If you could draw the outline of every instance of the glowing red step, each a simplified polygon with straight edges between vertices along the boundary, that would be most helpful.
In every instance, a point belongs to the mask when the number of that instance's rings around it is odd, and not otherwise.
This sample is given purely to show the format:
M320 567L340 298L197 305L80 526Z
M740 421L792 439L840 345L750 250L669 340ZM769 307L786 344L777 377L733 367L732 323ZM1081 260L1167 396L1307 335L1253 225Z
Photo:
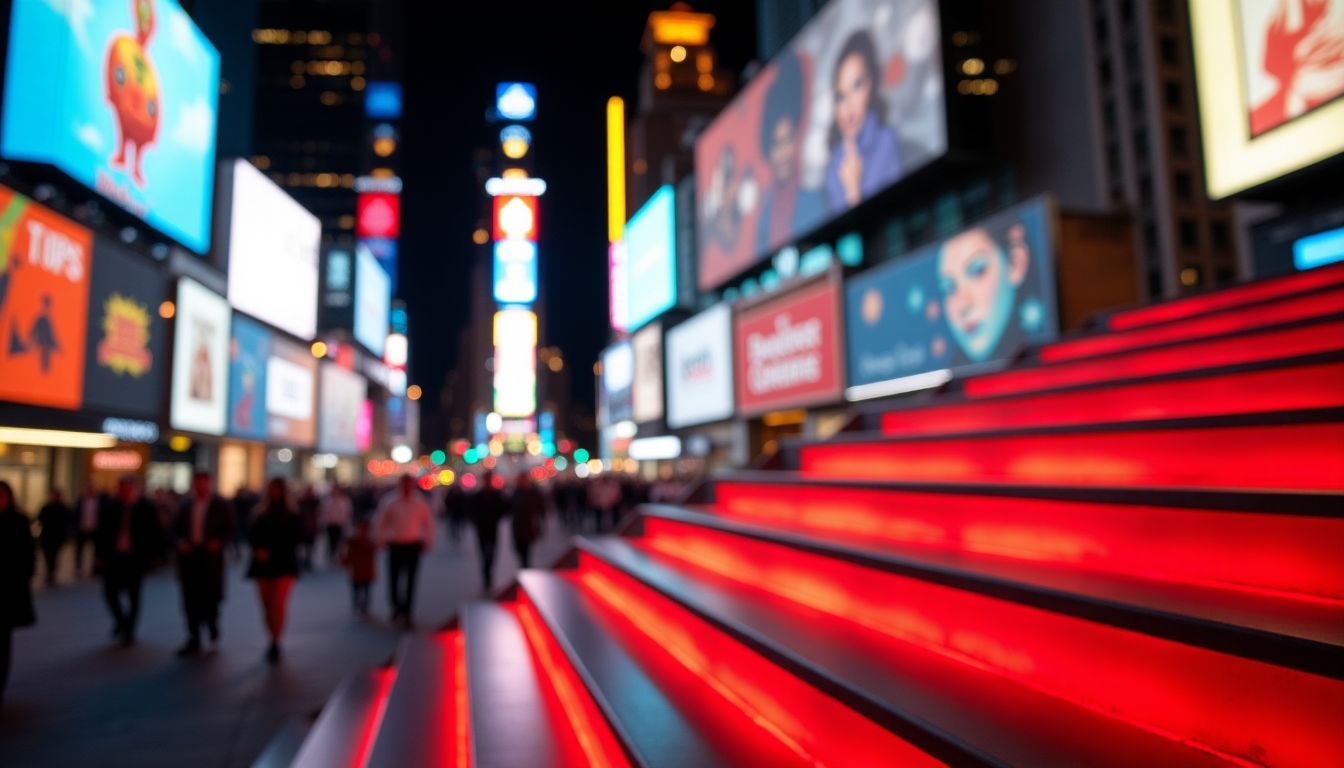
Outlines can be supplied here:
M1178 320L1209 312L1237 307L1318 289L1344 284L1344 268L1328 267L1227 288L1200 295L1186 297L1143 307L1117 312L1108 319L1108 326L1113 330L1125 330Z
M414 636L403 642L398 655L397 671L367 765L371 768L399 768L412 765L431 765L440 768L468 768L472 765L465 646L465 639L460 629Z
M1311 294L1288 297L1252 307L1198 316L1183 321L1120 332L1114 332L1061 341L1042 347L1038 356L1045 362L1059 362L1190 340L1220 336L1273 325L1329 316L1344 312L1344 288L1335 288Z
M292 764L293 768L363 768L368 760L385 708L389 692L396 675L395 668L361 670L349 676L323 706L321 713L306 737Z
M1039 709L1032 718L1039 734L1064 746L1071 728L1103 728L1098 719L1132 731L1129 736L1096 732L1093 759L1055 757L1050 763L1176 764L1210 762L1237 765L1309 766L1338 764L1344 757L1344 682L1147 635L1139 631L803 551L796 548L659 519L649 519L637 545L689 574L736 596L735 615L747 615L753 602L794 630L770 629L768 635L788 642L790 635L819 633L843 645L846 637L859 640L848 648L870 671L866 679L876 688L880 674L897 678L889 690L902 691L901 677L908 686L963 690L988 701L965 701L965 708L1022 709L1029 715L1040 696L1072 708L1069 719ZM1152 740L1166 743L1169 755L1141 760L1124 752ZM993 683L1007 683L1017 689L1017 700L1012 700ZM966 675L980 678L981 685L963 686ZM1043 764L1039 758L1022 763L1019 756L1013 764Z
M1344 424L1337 422L1309 422L1296 424L1206 427L1159 427L1061 430L1048 432L978 436L844 441L800 446L801 472L814 477L939 482L973 482L1073 486L1161 487L1338 491L1344 489Z
M894 435L945 434L1038 426L1075 425L1278 412L1344 406L1344 362L1331 362L1107 387L985 400L977 400L889 411L881 416L881 431Z

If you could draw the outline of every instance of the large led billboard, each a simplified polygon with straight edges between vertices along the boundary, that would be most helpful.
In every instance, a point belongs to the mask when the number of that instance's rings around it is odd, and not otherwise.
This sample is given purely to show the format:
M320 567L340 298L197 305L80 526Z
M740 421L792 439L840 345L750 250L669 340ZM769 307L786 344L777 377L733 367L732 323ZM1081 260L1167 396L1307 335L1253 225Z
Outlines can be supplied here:
M699 218L699 286L706 291L716 287L768 255L893 185L946 152L947 138L937 0L832 0L702 133L695 145L695 171Z
M734 413L733 361L732 352L732 313L729 304L719 304L668 330L665 340L665 372L668 426L679 428L730 418Z
M1208 195L1218 200L1273 180L1344 152L1344 0L1191 0L1190 8Z
M664 415L663 357L663 335L661 324L654 322L632 335L633 362L632 409L633 420L640 424L660 420Z
M625 235L628 327L636 329L676 305L677 297L675 196L672 185L664 185L658 189L650 199L630 220L625 229Z
M162 406L162 388L168 361L166 353L167 324L160 314L160 306L165 299L167 287L158 267L151 260L124 247L114 239L100 236L95 241L88 316L88 330L84 369L84 405L109 413L157 420Z
M189 278L180 278L176 308L170 410L171 428L220 436L225 432L227 420L227 393L231 311L225 299Z
M356 340L378 357L383 355L388 334L391 299L391 279L367 248L361 246L356 248L353 332Z
M496 301L502 304L530 304L536 301L538 294L537 246L535 242L517 239L505 239L493 243L493 294Z
M840 288L836 279L826 278L814 284L769 299L738 313L734 323L734 352L736 364L736 393L738 412L744 415L754 415L772 410L817 405L839 400L843 392Z
M219 54L175 0L107 0L99 3L14 0L9 38L0 154L9 159L51 164L200 254L208 249L214 175L219 69Z
M631 342L627 340L616 343L603 351L601 356L602 370L601 382L608 408L608 418L610 423L633 420L634 355Z
M232 165L231 210L228 243L228 299L233 307L303 339L310 340L316 335L318 299L321 221L247 161L237 160Z
M494 362L494 411L504 417L522 418L530 416L536 411L536 348L538 340L537 315L530 310L514 307L507 307L495 313L493 324Z
M267 437L267 414L266 403L268 362L271 351L271 333L262 325L240 315L233 318L229 348L228 433L236 437L260 441Z
M361 425L368 388L366 380L358 374L344 369L333 363L322 361L319 372L318 451L356 456L360 451L361 441Z
M93 254L93 233L9 189L0 186L0 399L66 409L78 409L83 399L88 308Z
M266 388L267 437L274 443L293 446L312 447L316 439L316 423L315 414L317 391L318 362L308 349L278 337L273 339L267 363Z
M850 279L846 287L848 370L851 400L911 389L888 384L909 377L1010 358L1025 345L1045 342L1057 336L1054 266L1053 207L1048 198L1039 197L995 215L951 237Z

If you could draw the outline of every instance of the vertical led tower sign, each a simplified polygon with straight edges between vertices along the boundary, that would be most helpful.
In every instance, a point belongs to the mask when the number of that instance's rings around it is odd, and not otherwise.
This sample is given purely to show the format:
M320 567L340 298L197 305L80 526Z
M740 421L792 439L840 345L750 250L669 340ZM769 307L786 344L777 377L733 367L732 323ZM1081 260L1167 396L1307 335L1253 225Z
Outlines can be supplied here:
M609 316L611 328L619 332L627 331L628 321L628 309L626 255L624 240L624 230L626 218L625 162L625 115L623 98L614 95L607 102L606 122L607 142L609 273Z

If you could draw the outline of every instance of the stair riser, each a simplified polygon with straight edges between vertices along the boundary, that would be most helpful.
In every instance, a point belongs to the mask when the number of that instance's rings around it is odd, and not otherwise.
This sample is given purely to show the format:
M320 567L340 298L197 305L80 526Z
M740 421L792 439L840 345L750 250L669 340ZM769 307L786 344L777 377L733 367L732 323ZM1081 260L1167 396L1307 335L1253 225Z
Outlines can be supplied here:
M1170 302L1118 312L1109 319L1108 326L1111 330L1119 331L1192 317L1199 314L1233 308L1303 292L1344 284L1344 267L1326 267L1271 280L1266 280L1224 290L1202 296L1194 296Z

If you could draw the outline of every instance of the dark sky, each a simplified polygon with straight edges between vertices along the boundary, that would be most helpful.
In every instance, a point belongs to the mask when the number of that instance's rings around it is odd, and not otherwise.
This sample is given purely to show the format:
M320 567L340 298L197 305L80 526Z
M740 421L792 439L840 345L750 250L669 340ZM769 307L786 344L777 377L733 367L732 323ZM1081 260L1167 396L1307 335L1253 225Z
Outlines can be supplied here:
M406 89L401 293L410 311L413 379L427 389L426 408L432 408L446 372L455 362L457 332L467 318L466 265L475 252L470 239L484 194L472 176L471 153L489 135L483 124L496 81L518 79L537 83L539 116L533 127L537 174L548 181L548 192L541 202L540 239L541 289L546 299L543 340L563 349L572 376L574 397L592 399L591 365L606 342L605 100L621 94L633 110L641 56L640 43L648 12L671 3L633 0L593 6L622 8L599 15L577 10L583 3L487 1L466 3L407 3ZM748 0L700 1L693 7L719 15L712 37L727 68L737 71L755 55L754 4Z

